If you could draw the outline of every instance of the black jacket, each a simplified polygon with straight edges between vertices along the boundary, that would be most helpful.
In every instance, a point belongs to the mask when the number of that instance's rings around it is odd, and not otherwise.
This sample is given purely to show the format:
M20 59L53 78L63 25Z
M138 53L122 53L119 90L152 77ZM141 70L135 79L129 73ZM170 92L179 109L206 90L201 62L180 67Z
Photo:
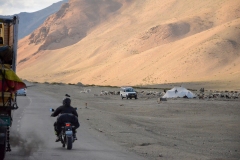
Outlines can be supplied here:
M67 113L75 115L77 118L78 116L78 112L77 114L76 109L69 105L69 106L64 105L59 107L50 115L53 117L55 117L59 115L60 114Z

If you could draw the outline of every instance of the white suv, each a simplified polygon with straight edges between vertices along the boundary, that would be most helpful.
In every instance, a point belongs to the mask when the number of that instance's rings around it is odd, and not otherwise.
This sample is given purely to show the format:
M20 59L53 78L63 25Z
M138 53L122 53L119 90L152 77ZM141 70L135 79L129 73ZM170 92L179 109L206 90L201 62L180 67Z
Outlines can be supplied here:
M19 95L21 95L26 96L27 94L27 90L28 89L25 88L17 90L16 94Z
M121 98L123 99L124 98L128 99L128 98L132 99L133 98L137 99L137 94L133 88L131 87L121 87L120 94Z

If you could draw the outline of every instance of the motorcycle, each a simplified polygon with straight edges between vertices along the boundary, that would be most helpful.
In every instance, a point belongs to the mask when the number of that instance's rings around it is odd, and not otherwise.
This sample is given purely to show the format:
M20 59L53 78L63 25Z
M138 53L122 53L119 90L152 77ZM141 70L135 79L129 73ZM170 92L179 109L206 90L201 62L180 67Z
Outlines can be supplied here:
M60 142L62 143L62 147L67 147L68 150L71 150L72 148L72 144L74 143L75 139L73 134L74 134L73 130L74 126L70 123L69 122L65 123L65 125L61 127L61 131L59 136L60 138ZM54 112L54 109L51 108L50 111L53 112Z

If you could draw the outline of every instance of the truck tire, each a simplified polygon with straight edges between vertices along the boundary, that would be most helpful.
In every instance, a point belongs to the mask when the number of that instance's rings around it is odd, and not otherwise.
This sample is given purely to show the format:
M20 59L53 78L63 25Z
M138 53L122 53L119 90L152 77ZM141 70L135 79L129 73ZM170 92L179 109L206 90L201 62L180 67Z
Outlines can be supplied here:
M0 127L0 160L3 160L5 156L6 152L6 128L4 127Z
M6 152L6 141L2 144L0 144L0 160L4 160Z

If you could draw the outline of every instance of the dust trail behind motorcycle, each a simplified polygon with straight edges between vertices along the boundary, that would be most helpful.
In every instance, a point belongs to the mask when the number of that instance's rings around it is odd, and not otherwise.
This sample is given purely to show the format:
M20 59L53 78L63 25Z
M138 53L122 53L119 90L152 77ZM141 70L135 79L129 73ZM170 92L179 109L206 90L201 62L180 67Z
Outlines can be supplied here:
M22 157L29 157L31 156L40 149L44 147L44 140L40 138L37 134L33 132L29 132L23 135L20 134L15 132L11 132L10 138L10 142L12 149L16 149L17 150L17 154Z

